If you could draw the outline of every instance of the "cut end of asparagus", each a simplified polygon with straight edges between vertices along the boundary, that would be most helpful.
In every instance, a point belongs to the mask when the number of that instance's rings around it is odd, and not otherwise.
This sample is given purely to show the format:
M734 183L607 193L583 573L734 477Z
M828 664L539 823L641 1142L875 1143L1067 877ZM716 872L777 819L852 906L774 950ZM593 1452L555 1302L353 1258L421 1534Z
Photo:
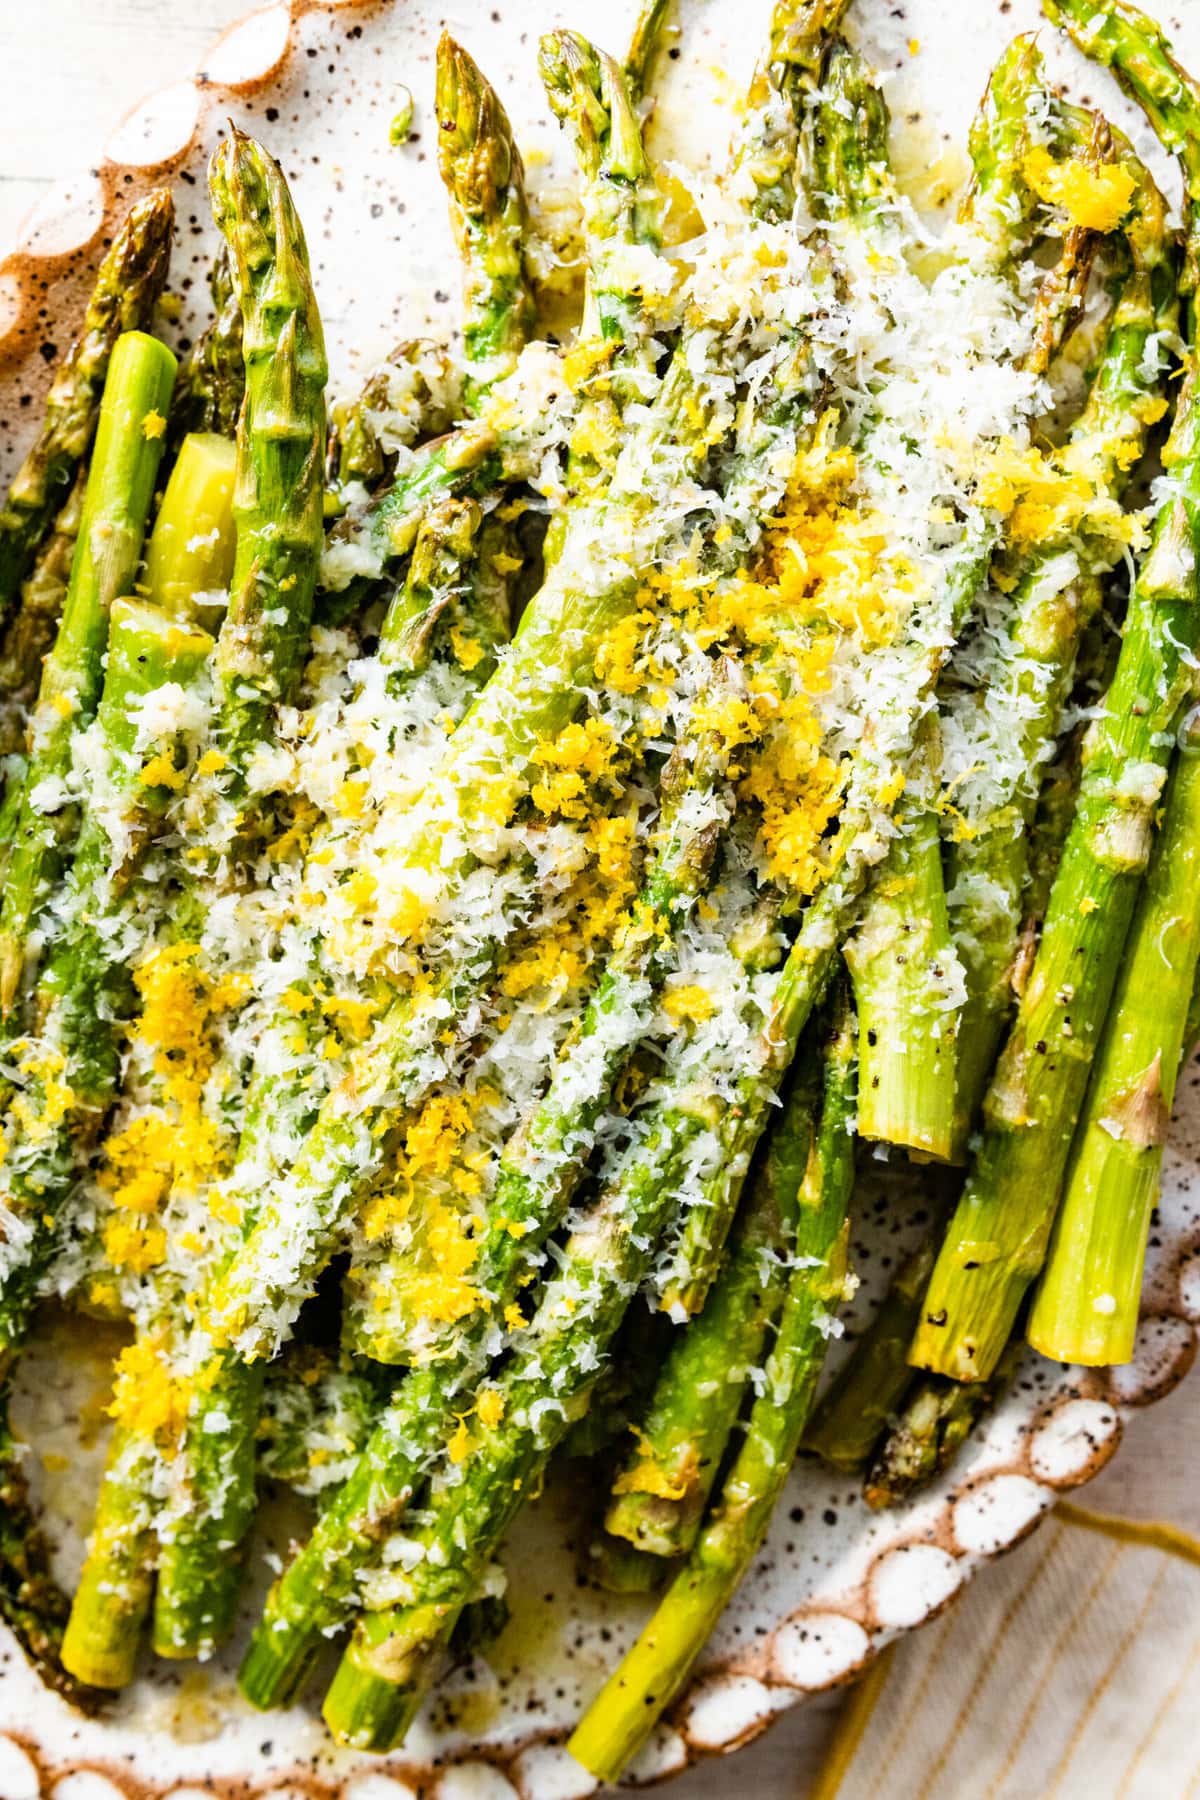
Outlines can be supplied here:
M415 1691L399 1686L367 1670L347 1655L340 1665L327 1693L322 1711L324 1722L338 1745L345 1748L375 1753L387 1752L402 1743L419 1709L424 1689Z
M295 1628L285 1619L270 1619L256 1628L239 1670L238 1682L241 1693L252 1706L263 1711L290 1705L301 1693L314 1668L320 1646L313 1644L311 1631Z
M698 1519L699 1508L684 1495L679 1501L643 1492L628 1492L617 1496L605 1515L605 1530L611 1537L623 1540L632 1551L647 1554L655 1558L670 1558L686 1550Z
M149 599L167 613L181 618L198 617L206 625L217 622L222 608L218 592L227 588L232 574L235 545L233 506L236 448L232 439L199 431L184 438L169 477L147 549L145 581Z
M649 1594L657 1590L671 1569L667 1555L653 1553L606 1531L591 1545L584 1571L596 1585L607 1592L617 1594Z
M135 1633L131 1640L108 1632L105 1614L91 1613L86 1624L80 1624L73 1613L64 1637L61 1656L63 1666L73 1678L91 1688L115 1691L126 1688L134 1679L140 1640Z
M1087 1262L1071 1270L1056 1259L1049 1264L1032 1310L1026 1334L1029 1345L1044 1357L1061 1363L1091 1367L1106 1367L1127 1363L1133 1358L1138 1322L1143 1258L1137 1243L1131 1247L1130 1265L1116 1272L1107 1288L1091 1279L1097 1271Z
M862 1138L894 1144L939 1161L951 1161L956 1149L955 1091L955 1045L952 1024L948 1031L936 1020L922 1017L891 1021L891 1028L904 1034L903 1050L894 1047L885 1055L878 1033L868 1026L860 1034L860 1080L858 1132Z

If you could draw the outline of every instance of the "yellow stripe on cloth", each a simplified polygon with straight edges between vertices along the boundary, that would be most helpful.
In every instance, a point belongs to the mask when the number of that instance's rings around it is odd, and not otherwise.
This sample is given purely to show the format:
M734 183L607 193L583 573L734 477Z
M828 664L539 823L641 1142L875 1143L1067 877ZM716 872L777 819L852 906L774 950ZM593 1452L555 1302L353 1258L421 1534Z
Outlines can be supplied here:
M1122 1542L1160 1550L1200 1566L1200 1538L1168 1522L1130 1518L1089 1509L1061 1499L1054 1508L1054 1516L1066 1523L1107 1536Z
M890 1670L896 1646L893 1642L880 1652L861 1679L854 1685L840 1714L819 1774L807 1800L836 1800L845 1776L882 1693Z

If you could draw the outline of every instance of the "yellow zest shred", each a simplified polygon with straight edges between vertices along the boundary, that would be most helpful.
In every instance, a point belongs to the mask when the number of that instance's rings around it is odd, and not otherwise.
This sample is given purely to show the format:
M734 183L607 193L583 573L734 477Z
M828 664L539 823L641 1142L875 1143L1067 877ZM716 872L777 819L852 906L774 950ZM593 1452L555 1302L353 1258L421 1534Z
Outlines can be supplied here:
M692 984L673 987L666 992L663 999L663 1009L676 1024L683 1022L702 1023L714 1014L715 1004L709 992L703 986Z
M1090 164L1079 157L1057 163L1045 146L1035 146L1025 154L1023 172L1029 185L1040 199L1063 210L1072 223L1086 229L1107 233L1115 229L1128 211L1136 186L1133 176L1119 163Z
M187 1423L190 1400L189 1385L170 1373L161 1342L139 1339L123 1350L117 1358L112 1401L107 1410L112 1418L124 1427L154 1438L162 1451L170 1453L177 1447Z

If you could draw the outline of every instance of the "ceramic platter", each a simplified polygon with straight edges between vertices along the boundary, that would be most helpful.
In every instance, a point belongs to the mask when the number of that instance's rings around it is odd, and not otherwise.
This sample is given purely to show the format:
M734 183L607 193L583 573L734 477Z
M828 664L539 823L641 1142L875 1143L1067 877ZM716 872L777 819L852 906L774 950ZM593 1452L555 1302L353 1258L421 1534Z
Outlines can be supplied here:
M265 140L286 166L307 230L336 384L345 387L400 336L454 334L458 304L456 267L436 171L431 114L433 50L443 22L471 49L504 95L542 204L552 208L569 178L535 71L539 32L572 24L619 54L628 38L634 0L449 0L348 1L282 0L251 15L214 45L199 67L116 127L94 169L44 200L0 270L0 467L6 480L59 350L69 341L106 234L135 197L162 180L174 186L180 229L171 286L186 289L182 333L192 329L214 240L203 186L205 163L229 116ZM947 1479L906 1509L877 1517L865 1511L854 1484L808 1461L797 1468L757 1565L710 1643L690 1690L632 1774L634 1785L663 1779L702 1756L734 1749L803 1697L853 1678L887 1642L937 1613L980 1566L1033 1528L1061 1491L1091 1478L1118 1446L1125 1416L1165 1394L1194 1360L1200 1302L1200 1076L1185 1078L1152 1244L1137 1360L1115 1371L1067 1371L1031 1356L1008 1398ZM5 1800L199 1800L199 1795L334 1800L573 1800L596 1786L560 1746L567 1729L638 1628L643 1608L579 1584L572 1492L565 1477L526 1515L505 1552L515 1617L488 1657L456 1672L420 1720L402 1754L379 1762L331 1750L314 1709L262 1717L240 1702L233 1679L239 1647L203 1668L151 1668L102 1720L83 1721L41 1688L13 1645L0 1642L0 1795ZM960 183L967 121L990 64L1013 32L1038 24L1035 0L854 0L849 29L889 81L899 165L918 204L933 207ZM63 1580L73 1582L102 1462L107 1345L83 1362L72 1335L51 1325L23 1366L16 1422L32 1442L31 1476L57 1532ZM765 34L770 0L682 0L682 39L660 66L653 148L659 156L702 167L723 156L738 95ZM854 1262L864 1282L848 1321L848 1342L919 1226L920 1200L910 1215L866 1202L856 1221ZM1176 192L1143 126L1111 84L1045 33L1052 68L1077 94L1105 104ZM245 1620L249 1621L295 1520L269 1515L252 1550ZM1200 6L1176 0L1169 22L1185 55L1200 65ZM401 83L416 97L415 133L404 147L388 146Z

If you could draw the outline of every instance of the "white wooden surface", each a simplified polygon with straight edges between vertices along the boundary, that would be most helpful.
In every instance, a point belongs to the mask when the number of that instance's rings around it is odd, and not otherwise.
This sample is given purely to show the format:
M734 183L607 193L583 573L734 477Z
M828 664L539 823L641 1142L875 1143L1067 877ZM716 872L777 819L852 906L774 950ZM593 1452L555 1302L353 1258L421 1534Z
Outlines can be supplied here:
M223 28L252 8L254 0L37 0L31 6L0 0L0 68L4 74L5 99L0 147L0 255L12 240L20 221L49 183L90 163L112 126L145 95L201 65L205 50ZM1200 1525L1200 1373L1180 1393L1136 1422L1116 1463L1087 1496L1089 1504L1143 1516L1165 1515L1195 1531ZM754 1794L764 1800L801 1800L820 1761L837 1702L798 1709L782 1719L766 1737L735 1759L698 1769L668 1789L679 1800L726 1800ZM580 0L580 24L586 27L595 0ZM859 1800L848 1792L840 1800Z

